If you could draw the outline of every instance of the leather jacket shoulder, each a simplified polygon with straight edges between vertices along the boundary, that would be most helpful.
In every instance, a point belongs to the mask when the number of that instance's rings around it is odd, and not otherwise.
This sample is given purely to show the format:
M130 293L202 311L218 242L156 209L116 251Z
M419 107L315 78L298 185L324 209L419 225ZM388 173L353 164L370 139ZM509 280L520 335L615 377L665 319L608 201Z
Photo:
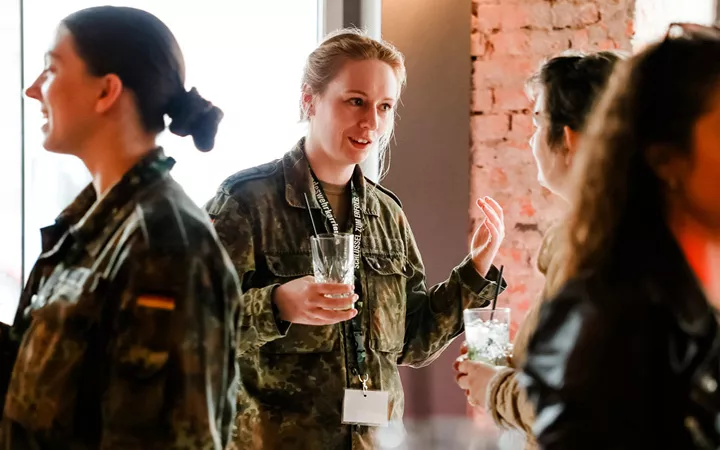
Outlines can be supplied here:
M717 322L687 266L670 264L672 275L649 271L633 279L626 279L606 271L582 276L568 282L555 298L543 307L537 332L530 343L526 362L520 380L536 409L537 417L533 431L544 449L717 448L720 439L714 425L720 398L717 393L718 363ZM683 262L680 253L671 255Z

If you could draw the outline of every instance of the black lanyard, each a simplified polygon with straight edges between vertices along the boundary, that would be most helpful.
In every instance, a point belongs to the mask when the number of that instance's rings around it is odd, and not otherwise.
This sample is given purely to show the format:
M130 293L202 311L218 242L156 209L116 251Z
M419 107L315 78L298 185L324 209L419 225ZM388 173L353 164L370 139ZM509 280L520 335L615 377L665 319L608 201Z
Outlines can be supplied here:
M356 293L361 294L360 275L361 245L361 236L364 224L363 222L359 196L354 186L354 182L351 181L351 202L353 214L353 229L354 239L353 245ZM362 326L361 313L363 305L362 295L356 303L356 308L358 312L354 318L350 320L351 329L354 339L355 349L355 353L360 379L363 383L367 382L366 351L364 344L364 332ZM319 204L323 214L327 219L332 229L332 234L338 234L340 231L339 226L333 214L330 204L325 195L319 181L312 170L313 169L309 169L313 179L313 183L316 199Z

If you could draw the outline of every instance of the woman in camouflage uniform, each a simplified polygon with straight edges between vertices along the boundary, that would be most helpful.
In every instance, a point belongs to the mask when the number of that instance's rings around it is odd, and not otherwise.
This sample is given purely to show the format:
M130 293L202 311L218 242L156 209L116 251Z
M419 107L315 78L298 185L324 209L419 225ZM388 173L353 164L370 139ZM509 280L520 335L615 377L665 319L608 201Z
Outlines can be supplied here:
M465 307L484 307L495 292L497 271L491 264L504 235L502 209L487 196L478 203L486 215L473 240L472 253L454 269L446 281L430 288L425 283L424 267L411 230L398 198L391 192L365 178L359 166L374 148L386 148L405 75L403 56L390 45L349 29L330 35L307 59L301 98L301 116L309 122L308 134L282 159L238 173L227 179L207 208L242 280L245 309L241 320L240 369L248 394L239 396L236 444L239 449L359 449L378 445L372 424L402 420L403 394L397 365L424 366L433 361L463 330L462 312ZM355 235L357 259L355 285L315 283L309 242L312 234L311 215L321 232L347 231ZM348 294L351 298L327 298L325 294ZM360 417L344 415L343 406ZM355 308L347 306L356 299Z
M42 230L43 249L23 293L13 326L0 328L0 386L4 405L0 433L0 449L223 449L227 443L235 410L236 373L235 348L235 318L239 302L237 277L205 213L190 200L168 173L175 162L156 146L156 137L164 128L164 114L172 117L171 131L182 136L192 135L199 150L211 150L222 113L193 91L185 91L183 56L170 30L155 17L143 11L129 8L100 7L78 11L61 21L43 71L25 93L39 102L47 121L42 128L46 150L78 156L91 173L93 180L59 216L54 224Z

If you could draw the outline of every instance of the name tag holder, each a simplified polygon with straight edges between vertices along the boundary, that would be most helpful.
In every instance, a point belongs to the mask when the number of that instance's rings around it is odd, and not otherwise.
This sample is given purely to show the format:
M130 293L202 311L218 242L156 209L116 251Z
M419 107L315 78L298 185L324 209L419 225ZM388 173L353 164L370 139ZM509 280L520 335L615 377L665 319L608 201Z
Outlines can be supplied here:
M358 376L363 385L361 390L357 389L346 389L343 402L343 406L342 423L359 425L387 427L389 422L390 411L389 406L389 396L387 391L372 391L367 389L368 376L366 374L363 378Z

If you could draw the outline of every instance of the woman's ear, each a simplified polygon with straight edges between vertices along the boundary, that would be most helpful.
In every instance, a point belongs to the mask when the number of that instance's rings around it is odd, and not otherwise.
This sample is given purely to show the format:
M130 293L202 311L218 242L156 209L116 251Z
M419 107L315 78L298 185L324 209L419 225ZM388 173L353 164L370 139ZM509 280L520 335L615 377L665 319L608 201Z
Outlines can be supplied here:
M307 84L303 84L302 90L301 103L305 118L309 118L315 114L314 107L314 100L315 96L310 88Z
M563 126L563 139L566 150L566 165L569 166L571 165L578 148L580 144L580 133L574 130L568 126Z

